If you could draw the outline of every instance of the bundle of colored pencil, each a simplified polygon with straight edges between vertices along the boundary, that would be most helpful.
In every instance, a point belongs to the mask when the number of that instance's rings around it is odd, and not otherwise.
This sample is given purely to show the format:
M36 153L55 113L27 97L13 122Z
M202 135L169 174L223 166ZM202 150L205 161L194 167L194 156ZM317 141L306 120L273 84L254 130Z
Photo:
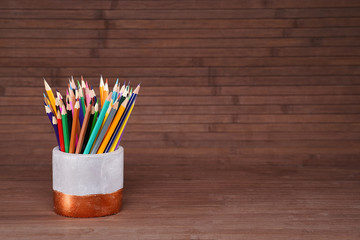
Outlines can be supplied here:
M101 75L99 88L100 94L100 101L96 96L94 89L81 77L81 85L78 80L76 85L72 76L69 80L68 87L65 98L63 98L60 92L56 89L56 98L52 90L44 78L46 94L44 92L44 100L45 110L54 129L60 151L81 154L98 154L115 151L118 148L125 128L134 106L136 98L139 92L140 84L133 90L130 85L125 83L121 87L117 80L113 88L113 92L109 92L108 82L107 78L105 85Z

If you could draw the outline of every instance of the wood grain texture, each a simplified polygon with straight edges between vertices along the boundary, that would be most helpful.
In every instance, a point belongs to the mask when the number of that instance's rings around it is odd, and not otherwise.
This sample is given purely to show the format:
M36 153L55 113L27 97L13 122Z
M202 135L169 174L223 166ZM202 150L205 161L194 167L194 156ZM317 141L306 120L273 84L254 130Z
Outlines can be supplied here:
M107 239L357 239L360 234L359 188L360 120L360 0L314 0L223 0L176 1L172 0L106 1L2 0L0 4L0 149L0 239L103 239ZM64 92L69 75L74 75L76 80L82 75L97 89L100 73L109 78L111 89L117 77L135 84L142 82L142 88L122 141L126 153L124 207L121 213L115 216L77 221L55 215L52 209L51 166L51 150L57 142L42 106L43 76L52 87Z
M124 146L137 147L213 147L232 149L236 152L242 142L254 142L254 146L262 142L303 141L323 141L325 145L330 141L358 141L360 89L359 5L357 1L303 1L299 3L284 0L268 1L185 1L125 1L90 1L85 5L80 1L73 2L39 1L31 3L25 0L1 1L0 14L0 131L3 136L2 144L11 146L2 148L6 155L14 159L10 162L3 158L3 164L19 165L30 162L20 157L24 153L18 152L19 158L13 158L14 143L21 140L25 146L31 148L31 140L39 141L34 146L34 151L56 143L41 105L43 88L42 77L46 77L50 85L64 91L68 75L83 76L93 85L97 87L100 74L109 77L111 85L116 77L136 83L141 81L143 87L124 139ZM285 149L274 147L274 153L281 155ZM40 163L48 163L47 159L39 158Z
M106 235L106 239L243 239L357 239L360 233L358 227L360 219L359 204L359 176L357 170L331 167L265 166L236 163L218 159L217 162L180 159L155 164L152 156L143 159L127 161L126 165L123 207L119 214L102 218L84 219L72 219L56 215L52 210L51 165L25 166L2 166L0 174L1 203L0 220L0 229L3 239L101 239ZM124 159L129 160L133 153L129 153Z

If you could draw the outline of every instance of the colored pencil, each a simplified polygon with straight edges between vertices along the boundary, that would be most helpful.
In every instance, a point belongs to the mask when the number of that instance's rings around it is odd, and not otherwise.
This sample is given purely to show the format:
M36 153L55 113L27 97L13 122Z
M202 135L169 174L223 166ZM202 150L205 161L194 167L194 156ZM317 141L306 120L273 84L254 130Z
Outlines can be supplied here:
M64 144L65 152L69 152L69 134L68 121L67 112L65 108L65 106L63 106L61 110L61 115L63 128Z
M136 98L139 91L140 83L133 93L129 82L121 85L118 78L110 92L109 89L108 79L103 78L100 74L100 96L98 99L93 88L82 76L76 85L73 75L68 80L66 94L63 98L57 88L54 93L48 83L43 78L46 92L43 94L45 111L53 127L56 136L60 151L71 153L95 154L99 154L113 151L118 148L129 119L134 107Z
M95 110L93 118L94 120L91 125L90 132L90 134L93 130L95 126L96 121L97 121L99 109L99 105L97 101L95 104L94 112Z
M119 101L120 105L126 98L128 93L125 88L123 85L123 87L124 89L120 98Z
M91 96L90 95L90 91L87 81L86 83L85 94L86 104L88 105L90 102Z
M129 111L129 112L126 117L123 124L122 125L118 134L119 137L116 138L114 144L113 142L113 146L110 148L110 152L111 152L118 148L120 142L125 128L126 128L127 123L130 116L135 105L135 100L134 102Z
M106 120L106 121L101 129L101 130L91 151L91 154L96 154L102 142L105 135L108 130L111 123L118 109L120 103L116 102L111 109L111 110Z
M50 123L52 123L52 118L53 114L50 108L50 106L48 106L45 102L45 111L49 119Z
M78 141L75 154L76 152L77 154L81 153L84 140L87 128L89 127L88 125L90 117L92 105L91 103L92 103L91 101L90 104L87 106L85 115L82 127L80 132Z
M129 100L129 102L123 115L120 121L117 126L115 131L108 144L104 152L110 152L114 151L120 138L122 132L128 119L132 111L133 105L134 107L135 100L140 88L140 83L137 87Z
M83 123L84 117L83 108L84 108L82 104L81 103L81 99L79 99L79 107L80 105L79 112L79 120L80 128L81 128Z
M86 108L87 104L86 106L83 93L83 90L80 85L81 84L77 84L79 85L78 89L79 88L78 92L79 90L80 105L83 112L83 116L85 116Z
M83 95L85 99L86 100L86 85L84 80L81 76L81 86L83 94ZM86 107L88 105L86 101L85 102L86 102Z
M90 136L91 132L91 126L93 122L97 122L96 121L96 120L94 121L95 107L93 103L91 106L91 111L90 115L87 129L85 135L82 148L81 150L82 154L84 151Z
M55 98L51 89L49 85L46 81L44 77L43 81L44 80L45 89L50 102L53 109L54 113L56 113L55 100Z
M106 111L104 119L101 125L100 129L102 129L102 128L106 121L108 116L109 115L112 108L113 102L112 98L111 101Z
M112 95L111 93L110 93L104 103L104 106L100 113L93 130L91 134L88 142L84 151L84 154L89 154L93 144L96 139L96 137L98 133L105 115L107 108L110 103L110 102Z
M60 148L60 144L58 130L58 125L57 120L55 116L52 116L52 124L57 140L59 148Z
M116 82L114 85L112 95L112 99L114 103L117 97L118 85L118 78Z
M104 87L104 83L102 75L100 77L100 84L99 88L100 96L100 102L103 103L103 95Z
M101 108L103 107L105 100L107 97L109 93L108 80L107 78L104 86L103 97L103 101L101 103Z
M97 154L103 153L114 131L124 112L127 104L128 103L128 99L125 99L122 103L115 116L104 138L97 152Z
M69 133L68 131L69 137L71 134L72 129L72 125L73 111L71 109L70 104L68 101L66 107L67 112L68 128Z
M69 92L69 99L68 97L69 104L73 115L74 103L75 105L75 98L74 91L70 89Z
M76 137L77 127L79 120L79 110L80 108L79 101L76 101L75 105L74 106L74 113L72 123L72 129L71 133L69 149L69 153L74 153L75 151L75 147Z
M64 138L62 125L62 121L60 111L57 111L57 116L58 128L58 132L60 144L60 151L64 152L65 151L64 142Z

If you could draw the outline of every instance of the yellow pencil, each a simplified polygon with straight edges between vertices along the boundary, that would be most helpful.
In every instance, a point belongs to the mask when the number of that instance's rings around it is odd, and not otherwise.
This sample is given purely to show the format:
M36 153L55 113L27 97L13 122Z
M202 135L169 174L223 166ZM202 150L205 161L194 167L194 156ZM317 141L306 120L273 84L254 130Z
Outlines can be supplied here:
M49 99L54 112L56 114L57 112L55 104L55 98L51 89L49 85L46 81L44 77L44 81L45 89Z
M128 98L126 98L121 105L116 114L105 136L97 152L97 154L103 153L113 133L125 110L126 106L128 102Z

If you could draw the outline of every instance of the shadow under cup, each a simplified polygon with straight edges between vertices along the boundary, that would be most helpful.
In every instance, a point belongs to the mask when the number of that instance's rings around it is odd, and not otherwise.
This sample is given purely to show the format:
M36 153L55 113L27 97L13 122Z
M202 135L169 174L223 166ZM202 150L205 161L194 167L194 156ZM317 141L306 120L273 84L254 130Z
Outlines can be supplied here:
M53 185L54 206L54 210L57 214L70 217L97 217L115 214L121 210L122 205L124 166L124 160L123 149L120 145L117 150L113 152L101 154L73 154L61 152L58 147L53 148L52 157Z

